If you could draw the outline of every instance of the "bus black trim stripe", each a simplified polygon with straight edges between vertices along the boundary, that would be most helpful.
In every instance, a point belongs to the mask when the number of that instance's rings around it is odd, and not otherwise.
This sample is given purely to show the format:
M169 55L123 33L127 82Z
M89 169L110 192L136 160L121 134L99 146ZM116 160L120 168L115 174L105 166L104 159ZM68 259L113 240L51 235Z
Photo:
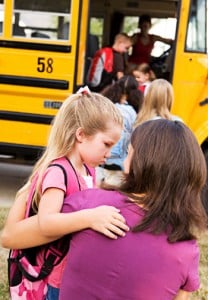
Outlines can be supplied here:
M55 52L70 53L72 48L71 45L60 45L37 43L26 42L18 41L14 41L0 40L0 47L10 48L21 49L33 50L44 51Z
M30 160L32 157L31 163L34 164L33 160L34 158L36 162L36 158L40 157L40 156L45 148L46 147L41 146L37 146L25 144L18 144L12 143L0 142L0 153L3 154L10 155L14 155L18 154L18 156L21 155L28 157L29 156ZM24 165L26 162L27 161L24 161ZM27 162L29 162L28 159ZM13 162L14 164L14 161Z
M0 120L12 121L23 122L39 124L44 124L48 125L51 124L53 117L54 116L48 115L43 115L27 113L23 113L7 111L0 111Z
M0 84L7 84L25 86L35 87L46 88L54 89L67 90L69 87L69 81L64 80L52 79L47 79L32 77L15 76L11 75L0 75Z

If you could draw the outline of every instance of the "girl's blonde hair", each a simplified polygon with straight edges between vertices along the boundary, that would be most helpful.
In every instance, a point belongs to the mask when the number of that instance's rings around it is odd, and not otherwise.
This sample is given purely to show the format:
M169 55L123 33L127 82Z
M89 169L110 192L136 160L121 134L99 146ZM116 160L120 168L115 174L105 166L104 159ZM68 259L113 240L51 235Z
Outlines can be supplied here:
M172 85L166 80L164 79L155 79L150 85L146 94L140 111L137 117L135 124L135 126L137 126L145 121L152 119L158 116L159 117L170 120L172 119L172 114L171 116L170 110L171 110L174 98L173 89Z
M90 93L81 93L73 94L65 100L55 117L53 121L46 149L41 157L34 166L33 171L28 181L25 185L18 193L22 193L25 189L29 189L30 184L35 175L38 173L38 178L36 192L33 202L37 209L40 197L39 190L40 192L40 186L43 174L52 161L58 158L68 155L75 145L76 139L76 132L78 128L82 128L87 136L91 136L99 132L105 132L108 127L108 123L112 121L122 127L123 123L123 119L116 107L109 99L100 94L88 92Z

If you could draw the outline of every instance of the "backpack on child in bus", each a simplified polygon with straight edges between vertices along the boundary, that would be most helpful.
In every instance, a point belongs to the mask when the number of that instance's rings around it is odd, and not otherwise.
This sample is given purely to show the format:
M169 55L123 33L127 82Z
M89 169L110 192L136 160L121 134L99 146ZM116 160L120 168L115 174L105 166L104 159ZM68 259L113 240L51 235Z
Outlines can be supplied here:
M67 235L59 239L46 245L29 248L26 249L10 250L8 261L8 274L10 293L12 300L20 300L18 299L27 300L44 300L47 293L47 282L48 276L52 271L54 266L58 265L66 255L68 253L69 247L70 235ZM35 214L35 213L32 207L32 200L35 192L38 176L36 176L32 182L27 201L25 218L29 217ZM56 166L61 168L63 172L64 176L64 180L66 188L69 182L67 180L67 174L65 168L60 164L54 164L49 165L49 167ZM39 252L44 250L44 260L42 264L43 265L39 265L36 259ZM77 180L76 175L72 166L71 165L70 172L70 184L72 180ZM73 190L73 186L71 183L70 185Z
M90 66L87 76L87 83L91 90L95 92L100 92L103 88L112 83L114 77L113 74L113 49L109 47L105 47L96 51L95 55L92 60Z

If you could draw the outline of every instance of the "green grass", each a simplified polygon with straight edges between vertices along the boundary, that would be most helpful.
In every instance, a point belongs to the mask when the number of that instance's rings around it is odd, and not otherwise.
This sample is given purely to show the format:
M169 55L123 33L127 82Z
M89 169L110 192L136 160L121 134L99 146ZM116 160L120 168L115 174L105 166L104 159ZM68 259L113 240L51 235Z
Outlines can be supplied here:
M7 279L7 264L8 250L1 247L0 248L0 300L9 300L8 286ZM8 213L9 208L0 208L0 233L2 229L3 228L6 217Z
M0 229L1 231L4 225L4 223L6 219L9 209L10 208L0 208Z
M200 251L201 251L200 266L200 270L201 286L199 290L192 295L191 300L207 300L208 298L208 232L203 235L199 241ZM9 300L8 288L7 279L7 262L8 250L4 249L0 246L0 300ZM6 217L8 213L8 208L0 208L0 230L2 230Z
M192 299L197 300L207 300L208 298L208 232L204 234L199 241L200 251L200 270L201 286L199 290L194 293Z

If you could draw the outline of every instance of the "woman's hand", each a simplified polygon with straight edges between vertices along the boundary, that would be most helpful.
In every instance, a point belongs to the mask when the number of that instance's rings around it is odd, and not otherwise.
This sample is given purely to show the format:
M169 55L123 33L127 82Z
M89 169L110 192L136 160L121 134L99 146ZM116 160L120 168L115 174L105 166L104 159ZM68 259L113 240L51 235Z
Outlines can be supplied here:
M91 208L89 214L90 224L90 228L103 234L108 237L112 239L117 239L119 235L121 237L125 236L125 232L130 230L129 229L124 218L120 213L120 210L112 206L107 206L103 205L92 209Z

